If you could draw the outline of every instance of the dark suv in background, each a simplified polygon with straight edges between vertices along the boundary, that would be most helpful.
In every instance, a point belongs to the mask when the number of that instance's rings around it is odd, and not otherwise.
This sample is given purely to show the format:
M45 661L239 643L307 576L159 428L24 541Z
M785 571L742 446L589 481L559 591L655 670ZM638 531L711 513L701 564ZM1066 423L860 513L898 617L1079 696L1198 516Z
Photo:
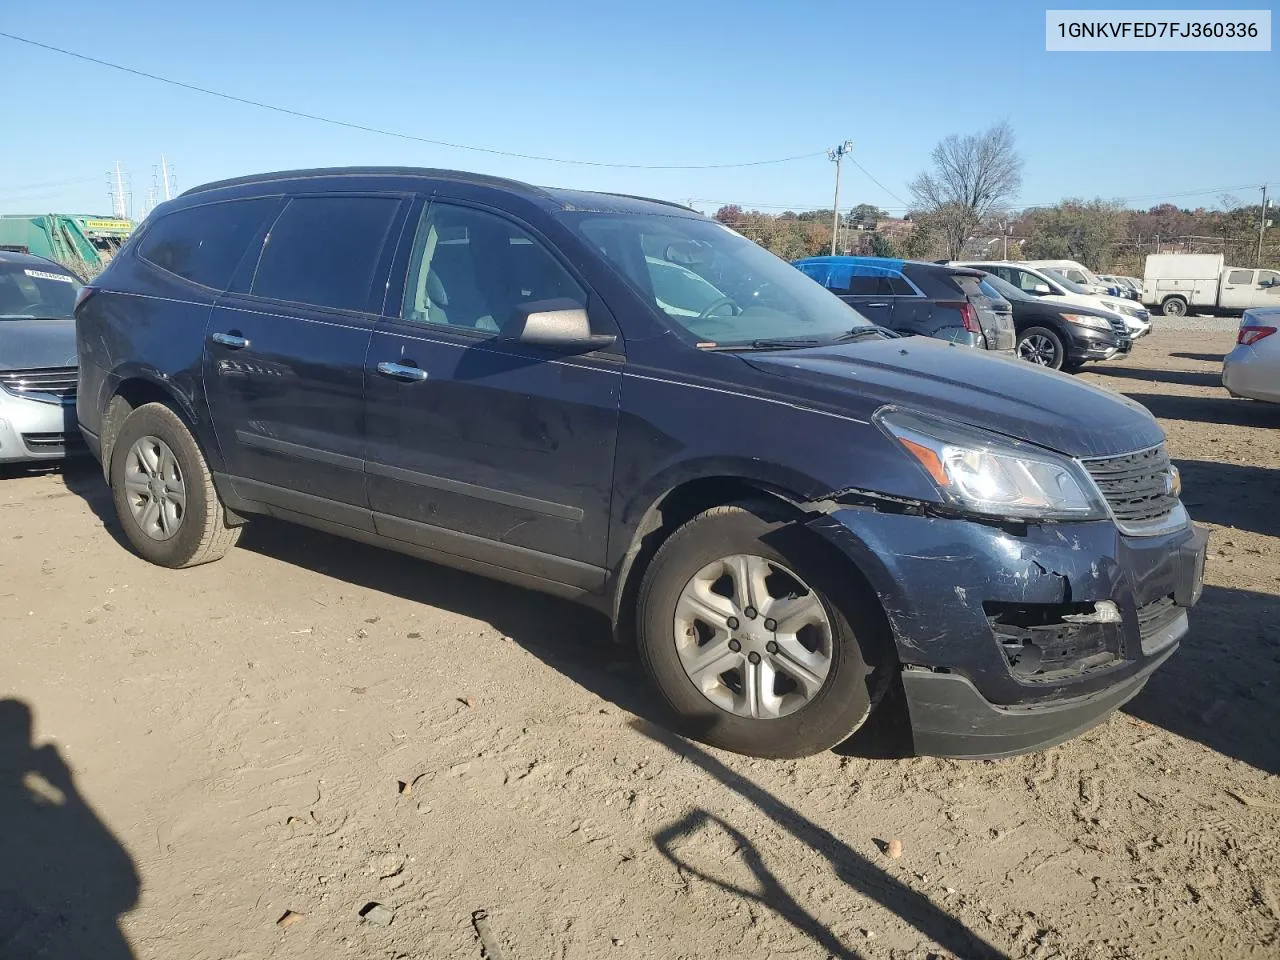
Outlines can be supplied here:
M1070 378L934 340L891 338L790 266L721 225L674 204L556 189L446 171L359 169L269 174L203 186L157 208L78 302L79 426L104 467L123 532L141 556L180 568L220 558L250 517L266 514L591 604L611 617L618 637L635 640L647 671L684 730L720 747L765 756L797 756L833 746L860 726L888 690L900 685L918 752L992 756L1039 747L1091 726L1132 695L1177 647L1200 589L1205 537L1189 523L1159 425L1141 406Z
M1012 355L1015 349L1015 332L1009 304L984 292L979 285L983 275L975 270L929 263L876 257L824 256L796 260L792 265L848 303L873 322L903 335L927 336Z
M1017 350L1021 358L1041 366L1072 372L1079 370L1086 362L1107 360L1128 355L1132 347L1132 340L1123 319L1111 311L1076 305L1032 295L992 273L984 276L982 287L990 289L991 295L1005 300L1011 305L1017 336Z

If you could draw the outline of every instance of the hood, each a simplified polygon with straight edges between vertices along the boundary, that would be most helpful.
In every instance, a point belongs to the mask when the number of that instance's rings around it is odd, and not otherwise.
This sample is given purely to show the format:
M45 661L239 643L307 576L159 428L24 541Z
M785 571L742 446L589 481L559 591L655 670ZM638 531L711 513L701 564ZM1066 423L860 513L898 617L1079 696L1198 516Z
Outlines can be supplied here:
M1114 297L1105 299L1092 295L1068 293L1049 295L1039 298L1051 302L1089 308L1107 315L1112 315L1126 318L1126 313L1114 306L1110 305L1108 301L1116 302Z
M927 338L917 337L836 345L828 347L740 355L758 370L848 398L843 404L837 396L827 398L844 407L852 406L863 413L887 403L947 418L1049 448L1074 457L1110 456L1148 448L1165 440L1161 427L1144 407L1120 395L1085 384L1068 375L1040 368L1019 359L1005 358Z
M24 370L54 367L77 367L76 323L73 319L38 318L34 319L0 319L0 370Z

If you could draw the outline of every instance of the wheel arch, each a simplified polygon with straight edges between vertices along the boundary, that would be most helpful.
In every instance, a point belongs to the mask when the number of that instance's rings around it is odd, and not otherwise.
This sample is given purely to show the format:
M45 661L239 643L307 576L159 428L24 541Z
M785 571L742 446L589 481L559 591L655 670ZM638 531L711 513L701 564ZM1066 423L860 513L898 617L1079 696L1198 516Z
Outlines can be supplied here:
M178 388L173 380L149 368L132 368L116 372L117 382L103 405L100 439L102 468L109 483L109 467L115 440L125 420L133 410L147 403L161 403L173 410L187 427L213 469L218 461L218 451L215 445L207 443L202 435L201 422L190 394Z
M852 556L811 523L824 515L810 504L810 499L797 493L794 487L771 479L744 477L740 475L709 474L683 480L667 487L649 503L634 526L627 549L614 566L611 619L615 642L627 644L634 643L639 587L651 560L665 541L678 529L694 517L714 507L736 504L792 521L814 547L824 553L834 568L842 570L856 582L855 590L874 602L874 614L884 625L888 656L896 655L889 621L871 577Z

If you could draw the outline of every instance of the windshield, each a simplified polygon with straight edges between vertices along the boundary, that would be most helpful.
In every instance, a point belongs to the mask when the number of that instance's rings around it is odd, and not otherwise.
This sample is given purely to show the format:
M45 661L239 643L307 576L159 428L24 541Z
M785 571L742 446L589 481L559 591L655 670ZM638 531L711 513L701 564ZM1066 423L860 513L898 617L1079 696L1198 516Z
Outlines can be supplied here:
M990 273L984 277L984 284L989 285L1000 296L1007 300L1014 301L1021 301L1033 299L1030 295L996 275Z
M572 213L565 218L593 246L599 249L642 295L701 343L711 346L744 346L764 341L824 342L838 339L858 328L874 329L870 322L826 289L754 243L714 221L661 215Z
M80 283L70 274L52 264L36 266L19 263L0 262L0 319L55 318L71 319Z
M1083 294L1088 295L1089 291L1084 287L1076 283L1057 270L1046 268L1043 272L1048 275L1055 281L1069 292L1076 294Z

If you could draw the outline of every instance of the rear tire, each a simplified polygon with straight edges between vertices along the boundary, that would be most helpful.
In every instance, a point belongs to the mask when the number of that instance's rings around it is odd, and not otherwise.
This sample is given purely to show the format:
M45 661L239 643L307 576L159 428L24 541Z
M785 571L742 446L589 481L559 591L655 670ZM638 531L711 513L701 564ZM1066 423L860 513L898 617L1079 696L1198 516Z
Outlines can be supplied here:
M1019 336L1017 347L1019 356L1026 361L1055 370L1063 367L1066 355L1062 339L1053 329L1037 326L1025 329Z
M758 507L734 505L713 508L687 522L661 546L645 573L638 596L638 639L642 662L687 735L720 748L763 758L796 758L824 751L845 740L865 722L891 675L891 646L875 596L827 556L811 533Z
M1181 317L1186 315L1188 310L1186 301L1179 297L1170 297L1162 303L1161 309L1164 316L1175 317Z
M227 526L224 507L215 489L207 463L188 427L172 409L161 403L147 403L130 412L112 445L109 476L116 512L126 537L141 556L158 565L173 568L191 567L221 558L238 540L242 528Z

